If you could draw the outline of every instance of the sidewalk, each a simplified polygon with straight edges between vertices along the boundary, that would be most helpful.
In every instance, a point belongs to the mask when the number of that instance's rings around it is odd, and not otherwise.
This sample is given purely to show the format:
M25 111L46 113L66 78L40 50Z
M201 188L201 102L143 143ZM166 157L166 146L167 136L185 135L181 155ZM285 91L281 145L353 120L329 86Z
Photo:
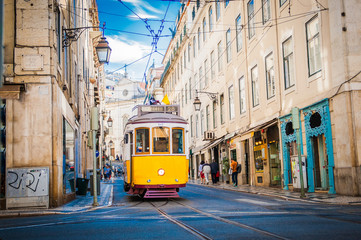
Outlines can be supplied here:
M62 206L55 208L48 209L44 208L24 208L18 209L0 210L0 217L5 217L28 216L42 215L59 214L69 214L90 211L110 206L112 205L113 193L113 186L111 183L107 183L101 182L100 185L101 185L100 190L101 190L100 194L97 199L100 206L94 207L92 206L93 202L93 197L89 191L88 191L86 196L76 195L76 199Z
M211 181L208 185L201 185L199 180L189 180L187 184L192 184L199 185L207 187L228 190L256 194L267 196L280 198L288 200L300 201L314 203L334 204L339 205L361 205L361 197L346 196L335 194L329 194L325 192L306 193L306 198L300 198L300 192L295 192L287 190L284 190L280 188L262 187L245 185L241 185L234 188L232 184L228 184L221 182L213 185Z

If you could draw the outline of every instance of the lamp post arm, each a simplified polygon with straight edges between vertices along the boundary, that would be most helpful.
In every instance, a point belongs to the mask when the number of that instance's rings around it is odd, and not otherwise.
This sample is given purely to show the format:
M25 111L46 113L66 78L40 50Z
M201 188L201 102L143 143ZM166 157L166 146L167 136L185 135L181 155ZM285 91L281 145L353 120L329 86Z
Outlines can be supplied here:
M210 99L214 101L214 100L218 101L217 100L218 93L208 92L204 91L200 91L196 90L197 95L199 93L203 93L207 94L207 95Z

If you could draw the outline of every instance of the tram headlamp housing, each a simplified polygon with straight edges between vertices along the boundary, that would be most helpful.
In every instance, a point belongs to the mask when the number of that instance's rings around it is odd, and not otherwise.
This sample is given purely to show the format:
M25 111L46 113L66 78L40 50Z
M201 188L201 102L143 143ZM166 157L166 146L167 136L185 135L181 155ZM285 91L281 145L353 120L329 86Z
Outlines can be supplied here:
M174 180L177 182L180 180L176 179Z
M160 168L159 170L158 168L158 174L159 176L163 176L165 173L164 169Z
M149 179L148 178L147 183L150 183L152 181Z

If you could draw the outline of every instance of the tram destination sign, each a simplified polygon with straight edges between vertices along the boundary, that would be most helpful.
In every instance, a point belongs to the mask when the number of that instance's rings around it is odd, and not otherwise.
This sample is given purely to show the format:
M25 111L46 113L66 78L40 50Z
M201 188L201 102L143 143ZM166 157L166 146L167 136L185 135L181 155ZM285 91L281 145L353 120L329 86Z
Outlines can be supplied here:
M139 106L138 107L138 115L143 115L149 113L168 113L172 114L179 115L179 105L141 105Z

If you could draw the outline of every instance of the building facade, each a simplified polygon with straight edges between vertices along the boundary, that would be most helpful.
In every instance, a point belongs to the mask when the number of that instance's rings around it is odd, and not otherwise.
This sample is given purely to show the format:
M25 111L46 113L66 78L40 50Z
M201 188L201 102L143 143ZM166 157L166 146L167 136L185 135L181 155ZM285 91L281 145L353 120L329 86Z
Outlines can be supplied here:
M273 186L286 189L300 188L300 180L298 168L298 150L303 162L304 180L305 186L310 193L319 190L349 195L361 195L361 158L358 149L361 149L360 102L361 39L356 35L360 25L357 14L353 9L361 7L360 1L314 0L303 1L277 0L214 1L210 2L199 0L182 5L176 23L176 30L164 58L165 70L161 79L161 84L172 103L181 105L182 115L190 124L191 177L197 178L200 160L219 162L223 181L229 181L228 170L230 159L236 159L242 166L242 172L239 176L239 183L260 186ZM200 111L195 111L192 105L197 96L201 103Z
M3 140L1 162L1 192L2 208L33 206L57 207L75 198L75 179L85 177L87 169L91 169L93 160L92 150L88 144L88 132L90 128L90 108L99 104L98 82L104 77L103 68L96 55L95 48L101 36L97 11L97 2L92 0L56 1L33 0L25 1L4 0L4 16L6 23L4 27L4 84L0 91L2 111L6 128L2 128L2 136ZM23 192L16 192L16 186L30 179L24 179L32 175L34 182L41 181L41 190L37 185L23 186Z

